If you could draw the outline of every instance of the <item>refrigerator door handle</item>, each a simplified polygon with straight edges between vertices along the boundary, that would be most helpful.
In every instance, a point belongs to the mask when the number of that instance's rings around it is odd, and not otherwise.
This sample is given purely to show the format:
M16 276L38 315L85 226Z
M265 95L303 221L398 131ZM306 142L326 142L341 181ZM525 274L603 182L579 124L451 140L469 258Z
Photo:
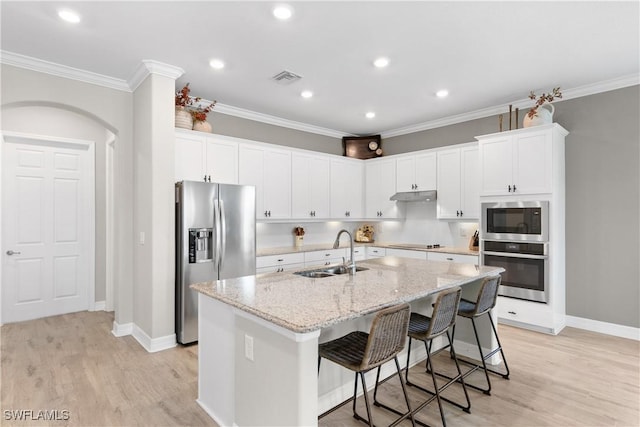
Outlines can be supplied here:
M220 227L219 231L221 238L219 262L219 268L221 271L224 260L226 249L226 238L227 234L226 225L226 215L224 206L224 202L221 198L219 201L219 207Z
M219 201L215 198L213 202L214 208L214 216L215 240L215 245L214 268L217 273L221 260L220 252L221 250L221 229L220 208Z

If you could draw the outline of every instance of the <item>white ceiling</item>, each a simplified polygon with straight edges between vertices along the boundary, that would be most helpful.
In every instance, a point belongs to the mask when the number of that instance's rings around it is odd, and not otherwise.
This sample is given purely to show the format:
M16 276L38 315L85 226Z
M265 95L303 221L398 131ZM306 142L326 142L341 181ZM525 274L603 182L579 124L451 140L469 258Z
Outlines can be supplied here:
M394 1L378 2L289 2L295 13L288 22L277 21L271 14L276 1L192 2L105 2L83 1L12 2L1 1L1 50L36 58L124 80L130 79L142 60L149 59L180 67L185 70L176 87L190 81L192 94L230 106L350 134L375 134L488 108L524 100L530 91L547 91L556 86L569 90L640 73L639 2L398 2ZM284 69L303 75L302 81L280 86L269 79ZM59 20L57 10L62 7L72 8L83 17L76 26ZM373 68L372 61L380 55L391 59L386 69ZM213 58L224 59L226 67L218 72L207 64ZM445 100L435 97L436 90L447 88L451 94ZM312 99L302 99L299 94L305 88L315 92ZM366 111L376 111L375 119L364 118Z

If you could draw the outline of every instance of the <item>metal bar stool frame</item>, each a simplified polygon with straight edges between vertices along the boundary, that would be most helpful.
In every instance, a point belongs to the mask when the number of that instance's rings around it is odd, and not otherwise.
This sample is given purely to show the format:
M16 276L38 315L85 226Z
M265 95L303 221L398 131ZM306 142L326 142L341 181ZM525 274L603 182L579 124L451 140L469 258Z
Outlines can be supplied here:
M397 355L404 347L408 330L410 314L410 306L406 303L381 310L376 313L369 332L355 331L344 336L319 345L318 356L318 373L322 357L355 372L354 394L352 398L321 414L318 419L322 418L353 400L353 417L368 424L373 427L373 422L365 378L365 374L371 370L378 368L374 393L374 400L377 406L388 407L377 402L377 392L381 366L393 358L408 409L408 413L401 413L395 409L391 410L404 416L398 423L410 416L413 425L415 425L413 413L404 382L402 377ZM367 419L359 415L356 410L358 375L361 379L367 415Z
M481 387L467 383L466 385L485 394L490 395L491 389L491 382L489 376L489 372L498 375L508 380L510 373L501 343L499 339L496 327L491 315L491 310L496 306L498 291L501 281L501 275L484 278L482 284L475 302L464 299L462 299L458 311L458 316L464 317L470 319L472 324L477 345L480 356L481 365L464 360L459 361L469 365L473 365L471 369L463 374L462 378L465 378L480 368L484 371L487 384L486 388ZM497 347L486 354L483 354L482 348L476 326L475 319L486 314L489 318L492 330L497 342ZM485 361L499 352L505 365L505 373L488 368ZM452 338L455 337L455 325L452 334Z
M447 426L442 404L443 400L458 407L469 414L471 404L452 342L449 330L454 327L461 297L461 289L458 287L440 292L433 306L433 313L430 318L418 313L412 313L408 332L409 342L405 375L405 381L407 385L415 387L431 395L432 396L414 410L414 414L421 410L434 400L437 400L443 426ZM431 374L435 392L411 382L409 378L409 365L412 339L423 341L427 352L426 368ZM445 348L451 348L451 355L455 363L458 374L442 386L437 386L436 374L433 368L432 356L434 356ZM441 396L440 393L456 382L461 382L466 401L466 406ZM432 340L440 335L446 335L449 345L431 354Z

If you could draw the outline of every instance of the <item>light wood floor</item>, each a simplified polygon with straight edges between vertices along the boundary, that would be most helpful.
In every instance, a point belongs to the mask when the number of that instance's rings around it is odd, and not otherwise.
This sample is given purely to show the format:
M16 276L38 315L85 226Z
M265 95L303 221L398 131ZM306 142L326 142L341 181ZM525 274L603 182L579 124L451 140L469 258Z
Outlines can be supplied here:
M113 315L103 312L83 312L1 326L1 425L130 426L216 426L197 404L197 346L180 347L152 354L147 353L132 337L116 338L111 334ZM511 380L492 377L492 397L470 390L472 404L471 415L445 404L448 426L640 426L640 342L568 328L555 337L500 325L500 334L511 370ZM5 410L69 410L69 421L8 421ZM363 426L351 417L350 405L320 420L320 426ZM394 378L383 385L381 397L388 403L403 409L399 383ZM432 425L441 425L436 404L423 409L418 418ZM426 385L430 381L421 365L411 369L412 381ZM453 365L445 353L436 358L436 368L450 373ZM379 426L393 418L384 410L374 408L374 419ZM410 399L415 406L424 396L420 392L410 388ZM456 399L461 396L458 384L447 390L447 395ZM361 397L358 401L359 412L365 414ZM482 379L473 374L468 381L476 382Z

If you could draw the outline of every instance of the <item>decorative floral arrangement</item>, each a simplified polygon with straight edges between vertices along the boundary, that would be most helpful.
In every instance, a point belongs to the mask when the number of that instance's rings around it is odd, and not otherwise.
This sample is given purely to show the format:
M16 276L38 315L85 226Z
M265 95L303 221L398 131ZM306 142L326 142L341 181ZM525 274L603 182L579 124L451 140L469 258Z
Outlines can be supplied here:
M295 227L294 226L293 232L295 236L304 236L305 232L304 228L299 226Z
M528 113L529 118L533 118L537 113L537 109L541 106L546 102L552 102L555 98L562 99L562 94L559 87L553 88L551 93L547 94L543 93L537 99L535 94L532 90L529 95L529 99L536 100L535 106L530 109Z
M217 102L217 101L214 100L210 105L205 108L191 109L190 113L192 116L194 121L205 121L207 117L207 114L212 111L215 106Z
M205 121L208 113L212 111L217 102L218 101L213 101L211 104L204 108L188 108L200 102L203 99L199 97L193 97L189 95L190 91L189 83L187 83L181 90L176 92L175 97L175 107L182 107L188 109L194 121Z

